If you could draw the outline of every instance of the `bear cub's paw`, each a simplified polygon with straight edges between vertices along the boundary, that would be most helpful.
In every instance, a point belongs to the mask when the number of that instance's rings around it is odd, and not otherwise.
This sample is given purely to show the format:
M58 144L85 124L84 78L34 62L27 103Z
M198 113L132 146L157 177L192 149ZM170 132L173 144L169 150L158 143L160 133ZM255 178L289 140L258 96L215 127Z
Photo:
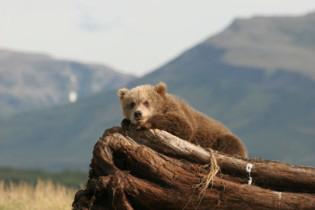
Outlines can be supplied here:
M121 122L121 126L123 130L130 130L133 126L133 125L130 120L125 118L125 120L124 118Z
M125 119L122 120L121 125L122 129L125 130L139 130L150 129L152 126L150 122L146 122L146 123L139 125L141 124L136 125L131 122L130 120L125 118Z

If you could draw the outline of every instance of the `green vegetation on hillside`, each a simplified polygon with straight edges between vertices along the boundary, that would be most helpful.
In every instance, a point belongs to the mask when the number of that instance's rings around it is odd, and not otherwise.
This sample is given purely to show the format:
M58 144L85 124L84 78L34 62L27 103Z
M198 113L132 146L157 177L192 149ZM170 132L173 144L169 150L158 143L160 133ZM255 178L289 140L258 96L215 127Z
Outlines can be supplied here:
M5 182L8 183L12 182L15 183L25 183L36 184L38 180L42 180L51 181L54 183L64 185L69 187L73 187L77 188L85 184L85 183L87 179L87 173L85 173L77 171L72 171L50 172L41 170L29 169L22 169L4 168L0 168L0 180Z

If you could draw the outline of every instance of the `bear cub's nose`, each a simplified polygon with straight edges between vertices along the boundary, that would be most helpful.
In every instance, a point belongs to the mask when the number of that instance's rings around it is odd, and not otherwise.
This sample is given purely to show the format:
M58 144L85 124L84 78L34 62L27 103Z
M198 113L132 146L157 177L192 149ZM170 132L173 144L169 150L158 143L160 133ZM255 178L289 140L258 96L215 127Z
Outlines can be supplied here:
M134 115L136 119L138 119L142 117L142 115L141 111L138 111L134 112Z

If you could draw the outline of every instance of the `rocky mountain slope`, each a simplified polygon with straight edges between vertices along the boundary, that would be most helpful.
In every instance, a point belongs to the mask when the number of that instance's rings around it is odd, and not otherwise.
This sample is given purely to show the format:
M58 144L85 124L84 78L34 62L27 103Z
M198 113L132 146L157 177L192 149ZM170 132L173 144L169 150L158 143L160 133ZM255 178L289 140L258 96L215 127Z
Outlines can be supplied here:
M125 84L134 78L133 76L120 73L107 66L92 64L87 64L74 61L56 59L46 55L17 52L8 50L0 50L0 114L7 114L30 110L46 108L61 104L65 104L69 102L69 94L73 95L71 100L75 100L75 97L81 98L98 92L115 88Z

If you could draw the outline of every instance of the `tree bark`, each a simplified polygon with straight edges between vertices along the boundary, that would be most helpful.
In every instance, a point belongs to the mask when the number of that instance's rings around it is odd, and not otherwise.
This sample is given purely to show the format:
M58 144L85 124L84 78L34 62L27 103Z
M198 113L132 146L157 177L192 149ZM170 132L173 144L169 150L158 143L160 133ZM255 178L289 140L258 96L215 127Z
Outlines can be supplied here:
M195 209L252 210L278 209L283 210L315 210L315 172L313 168L294 166L276 162L259 160L248 160L219 153L209 149L205 149L174 136L164 131L156 130L143 130L139 131L133 130L124 131L118 127L106 131L102 138L95 144L88 183L85 189L78 192L73 203L73 210L129 209ZM205 190L201 187L203 182L209 173L209 164L213 158L219 166L221 171L213 178ZM254 165L249 173L246 169L249 163ZM253 179L252 185L247 184L249 177Z
M260 160L248 160L231 156L214 151L208 148L207 150L170 134L164 131L158 130L147 130L141 132L129 131L125 134L132 137L136 141L164 154L176 157L179 157L202 164L206 164L209 163L210 157L209 149L212 152L220 167L223 174L226 174L239 177L240 178L247 179L249 174L246 170L246 165L249 163L254 165L251 171L251 176L255 185L277 190L297 192L306 192L315 193L315 168L296 166L274 161Z

